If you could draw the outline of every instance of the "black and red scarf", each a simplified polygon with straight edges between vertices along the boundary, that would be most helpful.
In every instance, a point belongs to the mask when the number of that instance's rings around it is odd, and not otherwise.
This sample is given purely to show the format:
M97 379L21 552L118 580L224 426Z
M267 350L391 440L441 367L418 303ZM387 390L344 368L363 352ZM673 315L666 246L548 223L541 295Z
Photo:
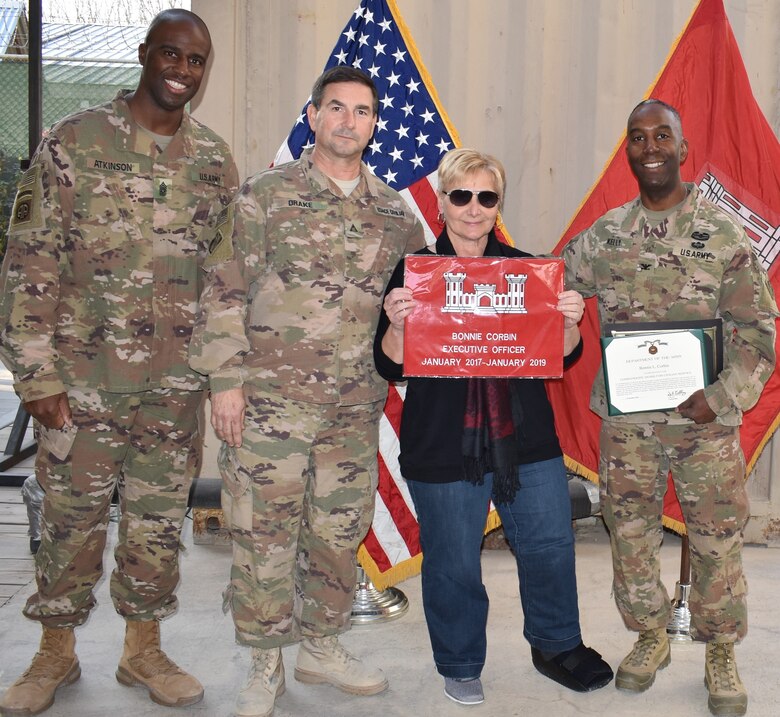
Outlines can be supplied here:
M501 378L467 378L467 391L462 446L465 480L475 484L482 484L486 473L493 472L493 501L497 504L513 502L519 486L519 449L522 439L521 433L523 422L522 406L513 380ZM436 253L443 255L456 255L445 229L436 241ZM485 251L484 256L501 256L500 243L491 231Z
M468 382L462 445L465 480L480 485L486 473L493 472L493 500L496 505L513 502L519 486L519 442L518 427L522 425L522 415L519 401L513 401L514 390L511 379L499 378L468 378Z

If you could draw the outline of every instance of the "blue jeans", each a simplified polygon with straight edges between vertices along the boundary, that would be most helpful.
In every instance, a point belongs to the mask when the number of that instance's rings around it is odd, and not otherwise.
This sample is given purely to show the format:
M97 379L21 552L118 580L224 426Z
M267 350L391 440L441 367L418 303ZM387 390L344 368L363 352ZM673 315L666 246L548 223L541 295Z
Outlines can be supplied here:
M407 481L418 517L423 554L422 571L423 605L437 669L442 676L455 678L474 678L481 674L486 654L486 628L489 600L481 578L481 545L494 478L488 473L482 486L460 481L442 484ZM561 458L520 466L520 487L513 503L497 507L506 534L517 561L521 602L525 618L523 633L531 646L547 652L561 652L575 647L581 642L575 569L574 542L566 472Z

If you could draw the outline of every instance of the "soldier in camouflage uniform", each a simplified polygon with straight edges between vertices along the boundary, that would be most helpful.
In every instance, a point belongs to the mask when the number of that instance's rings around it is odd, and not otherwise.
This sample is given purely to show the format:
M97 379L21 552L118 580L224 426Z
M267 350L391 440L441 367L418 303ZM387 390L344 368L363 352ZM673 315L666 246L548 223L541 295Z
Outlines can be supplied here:
M315 135L315 146L297 161L257 174L246 182L223 215L206 264L206 285L190 350L190 365L210 376L213 427L223 442L219 458L224 483L222 507L233 538L233 565L225 602L232 611L238 643L253 647L251 676L238 697L237 715L269 715L285 686L280 647L301 640L295 678L308 683L327 682L354 694L373 694L387 688L383 673L353 658L336 640L348 628L356 578L356 550L371 523L377 478L378 425L388 386L374 370L372 344L386 281L400 257L424 246L423 229L399 194L374 177L360 160L377 120L378 95L370 78L351 67L338 67L324 73L314 86L307 117Z
M197 418L205 381L187 365L187 352L201 288L200 267L207 252L203 234L235 192L239 178L228 147L216 134L187 115L183 109L199 88L212 44L203 20L186 10L168 10L155 17L138 52L143 74L135 91L120 93L113 102L80 112L59 122L47 135L22 179L14 207L2 277L2 359L14 375L16 391L35 421L38 444L36 474L45 491L41 545L36 557L37 592L29 598L23 613L43 625L41 648L28 671L7 691L0 706L3 715L34 715L52 704L57 687L77 680L81 672L75 652L74 627L84 624L95 601L93 589L101 575L110 501L116 485L120 484L121 520L110 589L116 610L127 620L124 650L116 676L124 685L142 684L157 703L180 706L200 701L204 690L195 678L180 670L160 649L159 621L176 610L179 540L191 482L199 467L201 438Z
M605 214L591 227L573 239L564 250L568 287L597 298L601 323L723 319L724 367L715 382L695 392L674 410L608 416L603 372L595 379L590 406L602 419L600 474L603 516L610 530L616 603L628 628L640 632L638 642L617 671L616 687L639 692L651 686L657 671L670 663L670 650L665 628L670 616L670 601L659 574L662 504L670 469L690 537L692 581L691 606L693 636L707 643L705 674L711 712L724 715L744 714L748 698L734 663L734 645L747 631L746 586L740 558L748 506L744 483L745 464L738 439L742 413L755 404L775 365L775 318L778 314L771 286L751 247L749 238L736 220L703 197L695 185L682 183L679 170L689 151L677 110L656 100L647 100L636 107L628 120L627 157L640 188L639 198Z

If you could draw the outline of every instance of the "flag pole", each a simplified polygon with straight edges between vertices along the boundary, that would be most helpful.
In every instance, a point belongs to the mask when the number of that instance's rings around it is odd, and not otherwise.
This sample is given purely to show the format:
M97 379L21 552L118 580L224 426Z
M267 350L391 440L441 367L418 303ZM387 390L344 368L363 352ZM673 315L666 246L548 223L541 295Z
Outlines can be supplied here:
M687 533L682 536L681 547L681 564L679 581L676 583L675 596L672 602L672 613L666 629L670 641L677 642L687 642L692 640L690 632L691 613L689 607L689 603L691 584L691 577L689 539Z
M402 591L394 587L389 587L382 591L377 590L368 577L364 569L358 563L357 574L357 581L351 615L351 624L366 624L393 620L399 618L408 611L408 600Z

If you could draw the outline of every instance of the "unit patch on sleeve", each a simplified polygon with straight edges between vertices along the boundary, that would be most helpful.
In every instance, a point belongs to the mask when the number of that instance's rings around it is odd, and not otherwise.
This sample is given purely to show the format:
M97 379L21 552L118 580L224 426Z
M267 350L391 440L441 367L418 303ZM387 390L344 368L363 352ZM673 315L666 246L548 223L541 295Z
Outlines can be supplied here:
M42 227L41 210L41 201L43 192L41 181L41 165L34 165L25 172L19 184L11 215L10 230L35 229Z
M208 245L208 250L209 254L204 263L205 267L213 266L219 264L229 261L233 258L233 246L232 239L234 220L234 206L230 204L220 212L216 222L215 234Z

